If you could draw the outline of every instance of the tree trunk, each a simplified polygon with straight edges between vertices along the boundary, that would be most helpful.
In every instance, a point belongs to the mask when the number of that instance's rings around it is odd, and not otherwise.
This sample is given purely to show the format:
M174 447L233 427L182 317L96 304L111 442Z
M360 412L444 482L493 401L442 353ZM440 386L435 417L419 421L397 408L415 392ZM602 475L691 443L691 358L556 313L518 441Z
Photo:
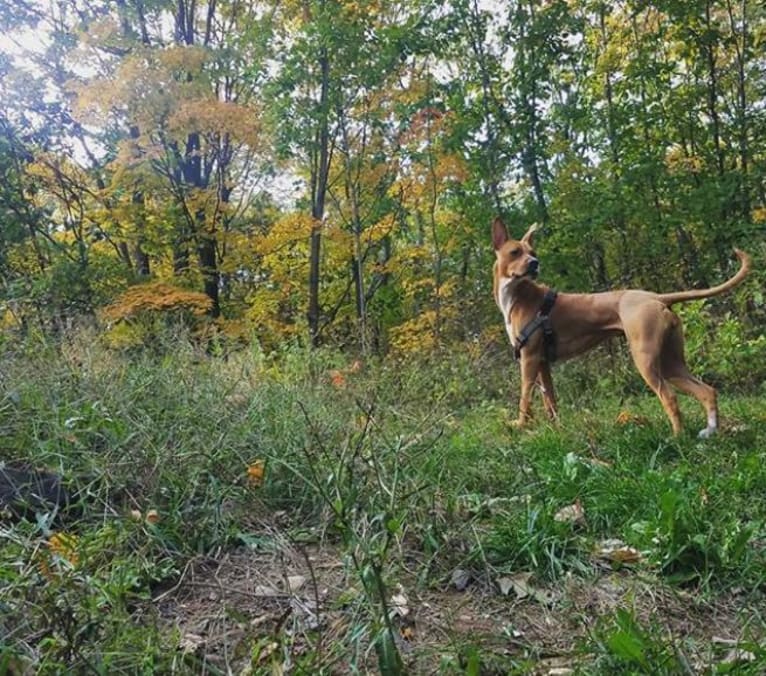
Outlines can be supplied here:
M312 217L313 221L310 239L309 264L309 301L307 314L311 344L315 347L319 345L320 337L319 321L320 317L319 289L320 283L321 230L324 218L330 159L329 106L329 89L330 67L329 57L326 49L322 48L319 61L321 74L321 84L319 105L320 119L318 134L318 146L314 151L311 181L312 205Z
M752 221L749 176L748 121L747 106L746 73L745 67L746 61L748 33L747 12L747 0L741 0L740 4L741 12L741 41L737 36L737 23L734 13L732 0L727 0L727 11L735 47L737 71L736 94L736 109L739 162L738 187L741 209L741 216L748 223Z
M202 229L198 234L197 238L198 242L197 249L199 263L203 278L204 292L211 300L210 316L216 318L220 316L220 299L219 295L220 275L217 264L216 245L215 233L204 232Z
M611 165L610 178L612 186L613 207L612 218L616 229L620 236L623 251L619 258L621 262L620 276L624 283L629 281L631 270L637 262L632 254L636 250L631 245L628 237L622 197L621 176L621 161L615 109L612 76L610 71L605 68L604 77L604 89L607 106L606 115L606 122L607 136ZM608 47L609 38L606 27L606 7L602 4L599 9L599 24L604 51ZM604 283L606 279L606 271L603 250L599 259L599 276Z
M538 97L538 84L536 75L530 72L530 64L535 62L540 57L527 45L526 22L520 21L521 40L517 46L519 53L518 63L521 69L520 77L525 86L526 91L521 92L522 108L522 118L525 128L523 132L524 139L521 154L522 166L532 186L537 210L537 220L543 223L548 222L548 209L542 182L540 167L540 156L537 131L538 119L537 107ZM528 5L530 21L534 21L536 0L531 0Z

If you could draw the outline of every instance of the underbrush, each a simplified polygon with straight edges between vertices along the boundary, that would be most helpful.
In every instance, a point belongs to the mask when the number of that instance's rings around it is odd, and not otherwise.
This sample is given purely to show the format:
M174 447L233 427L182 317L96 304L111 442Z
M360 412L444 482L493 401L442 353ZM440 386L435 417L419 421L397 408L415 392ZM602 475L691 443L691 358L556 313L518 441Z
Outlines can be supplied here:
M506 350L459 350L408 361L358 362L334 351L291 348L270 356L253 347L219 357L208 356L179 334L166 336L163 348L127 356L103 347L95 337L81 334L62 344L5 344L0 377L0 459L60 475L72 501L67 510L39 510L21 521L5 514L0 537L0 671L129 673L204 670L180 645L180 636L158 618L152 599L181 580L191 559L214 559L239 547L263 548L275 531L294 543L336 547L355 592L343 602L353 620L332 660L312 665L318 670L377 668L386 674L401 671L410 660L393 600L401 581L430 592L472 588L503 600L499 581L527 574L528 597L546 605L569 579L594 580L610 569L652 580L652 584L709 599L736 592L743 610L763 604L766 539L766 419L761 392L721 391L722 434L707 442L695 438L704 418L695 401L682 402L689 432L673 439L658 401L642 387L619 348L556 370L562 418L554 427L540 417L528 432L510 429L518 376ZM637 669L665 654L680 660L676 635L644 624L620 608L602 618L576 650L584 668ZM498 657L457 642L440 647L438 663L446 674L455 667L485 673ZM746 668L766 665L757 640L763 637L763 617L743 618L751 642ZM499 674L535 664L533 645L497 661ZM235 658L257 670L265 665L262 636L253 630L250 654ZM608 540L627 556L607 561L600 553Z

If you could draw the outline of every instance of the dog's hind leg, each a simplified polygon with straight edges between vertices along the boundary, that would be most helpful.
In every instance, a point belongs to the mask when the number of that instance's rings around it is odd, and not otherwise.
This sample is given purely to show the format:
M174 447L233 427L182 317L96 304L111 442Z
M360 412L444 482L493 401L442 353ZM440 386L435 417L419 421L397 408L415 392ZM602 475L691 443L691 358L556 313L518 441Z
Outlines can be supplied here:
M708 438L716 432L718 425L717 394L715 389L692 375L689 371L685 361L682 329L679 320L667 337L662 354L662 373L672 385L679 390L696 398L705 410L707 418L707 426L699 432L699 438Z
M715 389L693 376L688 371L667 377L673 386L682 391L695 397L702 405L705 409L707 417L707 426L699 432L699 438L708 438L716 432L718 427L717 395Z
M682 429L681 416L676 395L662 369L662 355L666 337L672 330L675 316L664 307L660 312L647 306L642 313L638 313L623 323L624 328L634 362L640 374L658 397L671 423L674 435L678 435Z
M667 415L670 420L674 435L678 435L682 429L680 410L678 404L677 398L668 381L660 375L659 371L655 365L642 365L637 363L638 369L644 379L660 400Z

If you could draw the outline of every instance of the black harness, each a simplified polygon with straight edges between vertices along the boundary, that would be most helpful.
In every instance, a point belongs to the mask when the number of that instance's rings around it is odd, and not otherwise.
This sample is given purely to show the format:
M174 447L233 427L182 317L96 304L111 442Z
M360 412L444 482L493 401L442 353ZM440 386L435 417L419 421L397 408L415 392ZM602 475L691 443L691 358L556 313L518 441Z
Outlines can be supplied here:
M545 360L549 363L556 361L556 337L550 321L550 314L556 301L557 293L554 289L550 289L545 292L542 304L536 317L523 328L513 346L515 359L519 360L521 356L521 350L538 329L542 329L543 333L543 347Z

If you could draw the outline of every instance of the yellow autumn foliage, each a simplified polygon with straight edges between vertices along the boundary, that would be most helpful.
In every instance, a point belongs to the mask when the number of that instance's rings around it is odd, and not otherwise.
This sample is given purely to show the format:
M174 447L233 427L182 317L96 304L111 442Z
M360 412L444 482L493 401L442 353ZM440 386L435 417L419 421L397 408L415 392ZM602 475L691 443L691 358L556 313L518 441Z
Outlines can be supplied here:
M696 155L688 155L680 145L674 144L667 149L664 160L666 166L669 172L675 175L683 173L699 173L704 167L704 159Z
M259 277L250 296L246 318L257 330L262 341L267 345L304 332L305 302L308 274L308 244L314 222L310 215L301 213L291 213L277 220L267 232L253 237L250 243L252 254L259 262L257 266Z
M428 310L417 315L397 326L392 328L389 335L391 347L394 353L407 354L430 351L437 347L437 314L435 310Z
M78 537L70 533L60 532L51 534L46 543L47 549L40 552L38 561L40 572L49 579L53 579L69 568L77 568L80 562Z

